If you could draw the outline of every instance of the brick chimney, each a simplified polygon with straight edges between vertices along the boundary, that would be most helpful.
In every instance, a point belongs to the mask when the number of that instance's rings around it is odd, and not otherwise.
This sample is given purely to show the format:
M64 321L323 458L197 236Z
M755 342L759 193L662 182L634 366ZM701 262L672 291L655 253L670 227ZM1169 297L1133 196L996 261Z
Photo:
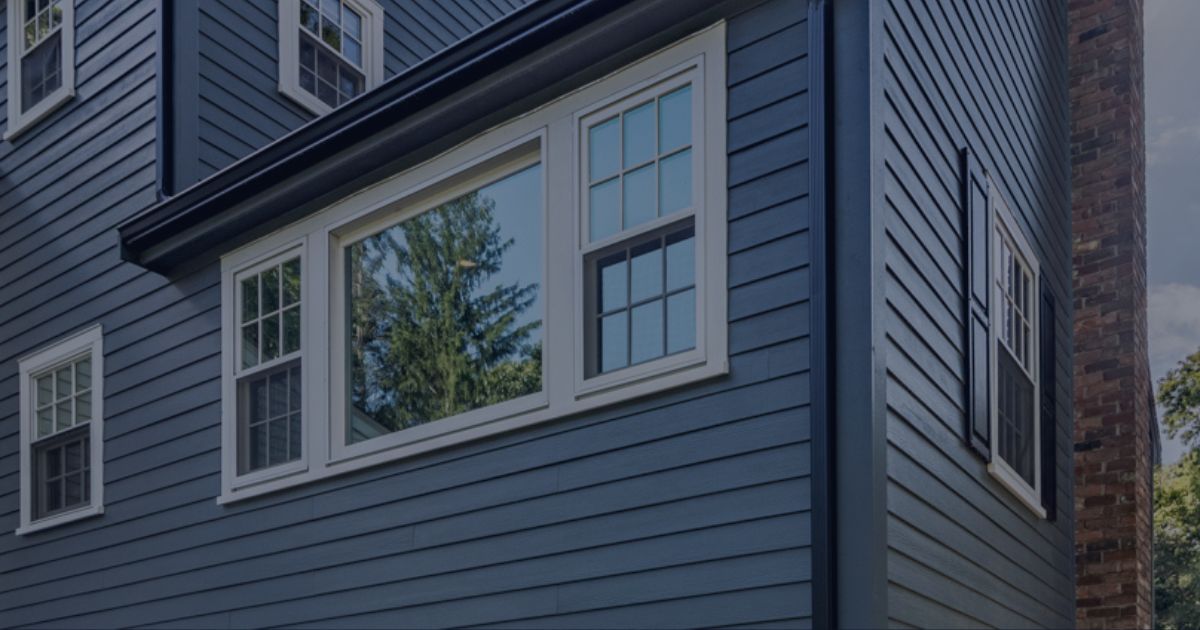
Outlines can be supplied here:
M1080 628L1150 628L1153 622L1151 492L1154 420L1147 351L1146 214L1143 85L1143 0L1069 0L1069 30L1074 290L1075 479L1077 591L1077 623Z

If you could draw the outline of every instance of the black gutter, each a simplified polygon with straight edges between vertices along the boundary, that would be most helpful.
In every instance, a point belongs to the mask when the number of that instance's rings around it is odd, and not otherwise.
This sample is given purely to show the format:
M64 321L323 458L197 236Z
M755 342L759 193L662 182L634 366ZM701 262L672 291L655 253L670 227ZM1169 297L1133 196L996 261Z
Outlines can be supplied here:
M831 263L834 243L832 238L834 215L830 201L833 187L832 143L828 134L829 114L832 109L832 14L827 0L813 0L809 5L809 90L811 107L809 172L812 215L811 222L811 265L815 266L811 287L811 392L812 486L813 490L812 521L812 594L813 628L837 628L836 505L834 455L834 380L831 368L833 345L827 342L836 334L834 312L834 267Z
M386 165L432 155L519 112L537 99L601 75L589 75L590 68L602 62L627 63L688 32L711 23L722 7L727 13L737 2L656 0L546 0L525 6L397 76L345 106L311 122L205 180L127 220L118 227L124 260L167 274L215 249L246 241L251 231L261 235L264 226L277 226L314 210L315 203L336 200L331 190L362 179Z

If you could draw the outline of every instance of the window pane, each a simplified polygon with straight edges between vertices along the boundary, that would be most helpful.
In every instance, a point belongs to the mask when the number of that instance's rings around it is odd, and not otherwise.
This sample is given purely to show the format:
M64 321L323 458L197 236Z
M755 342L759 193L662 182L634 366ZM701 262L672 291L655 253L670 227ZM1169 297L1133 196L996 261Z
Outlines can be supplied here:
M269 377L268 392L268 412L270 418L276 418L287 415L289 399L288 374L285 370L271 374Z
M347 38L343 40L343 53L351 62L360 67L362 66L362 53L361 44L352 39ZM354 85L352 78L346 78L350 85ZM356 92L351 91L351 96L356 95Z
M47 375L37 379L36 383L37 391L37 406L43 406L48 405L54 402L53 381L53 376Z
M997 392L998 432L998 452L1001 458L1023 479L1032 487L1035 483L1033 446L1034 442L1034 413L1033 386L1007 349L1001 346L996 348L998 356Z
M280 356L279 322L280 318L278 314L266 317L262 321L261 333L262 335L262 361L266 362L274 359Z
M653 101L627 111L624 115L623 134L623 150L624 168L630 168L646 162L654 158L656 153L655 140L655 105Z
M336 23L336 22L340 21L340 0L320 0L320 7L323 14Z
M626 174L623 179L624 188L623 195L623 228L627 229L657 218L655 194L655 165L651 164Z
M607 312L617 308L622 308L626 306L628 293L628 282L627 265L624 251L622 253L599 263L600 269L600 287L599 292L601 312Z
M261 288L262 314L268 314L280 308L280 275L277 267L273 267L261 273Z
M300 24L314 34L318 33L319 23L319 12L305 0L300 7Z
M684 351L695 347L696 322L695 317L695 290L689 290L670 296L667 300L667 354Z
M83 480L84 478L82 474L77 473L68 475L64 480L65 490L64 503L64 507L68 507L76 505L82 502L83 498Z
M534 165L398 224L347 247L348 354L350 358L348 442L396 431L542 390L542 198L540 165Z
M248 399L247 406L249 413L249 422L254 423L263 421L268 418L267 382L267 378L260 378L249 382L248 387Z
M283 313L283 324L284 328L283 339L283 353L288 354L298 351L301 343L300 322L300 312L299 307L291 307Z
M249 459L248 466L250 470L255 470L267 467L267 423L260 424L251 426L249 432Z
M289 410L294 412L300 410L302 400L301 396L302 392L301 367L293 367L289 373Z
M90 359L86 358L75 362L75 391L77 392L91 388L91 366Z
M600 372L605 372L625 367L628 363L628 314L625 310L601 319L599 339L600 355Z
M590 182L609 177L616 174L619 168L619 155L618 151L619 139L619 118L613 118L607 121L593 126L589 130L588 152Z
M259 324L255 322L242 327L242 362L243 368L251 367L258 364L258 338Z
M616 233L620 229L619 222L619 207L618 186L619 180L614 179L601 184L597 184L591 187L589 204L590 220L590 240L594 241L599 240Z
M346 33L358 40L362 40L362 19L358 13L348 7L343 5L343 26Z
M258 274L241 281L242 293L242 309L241 322L248 322L258 317L258 283L259 279Z
M691 148L661 160L660 167L659 196L662 216L691 207L692 203L692 177Z
M288 440L288 461L299 459L301 451L303 432L300 413L296 413L289 417Z
M81 469L83 460L80 443L76 441L68 443L65 447L64 464L65 472L70 473L75 472Z
M659 101L659 152L665 152L691 144L691 129L692 123L691 100L691 89L689 85L663 96Z
M58 510L63 507L63 493L61 480L49 480L45 485L46 496L45 505L45 512L50 512Z
M667 265L667 291L672 291L694 285L695 262L694 257L694 241L693 230L689 228L688 230L667 237L666 257Z
M287 462L288 460L288 417L283 417L269 422L267 431L268 439L268 465L272 466Z
M296 258L284 262L282 266L283 274L282 280L283 294L283 306L289 306L300 301L301 291L301 277L300 260Z
M60 400L71 395L73 389L72 368L68 366L56 370L55 375L55 398Z
M634 303L653 297L661 295L663 291L663 262L662 251L657 240L645 246L637 248L632 252L631 267L631 283L630 300Z
M341 32L336 22L323 18L321 19L321 39L335 51L341 51Z
M46 407L37 411L37 431L38 437L48 436L54 432L54 407Z
M633 308L631 315L631 353L630 362L634 364L643 362L663 355L663 303L661 299Z
M79 424L90 420L92 416L91 407L91 392L85 392L77 396L75 401L76 409L76 420Z
M55 431L61 431L73 426L74 420L72 412L72 403L70 399L57 403L55 409L56 424Z

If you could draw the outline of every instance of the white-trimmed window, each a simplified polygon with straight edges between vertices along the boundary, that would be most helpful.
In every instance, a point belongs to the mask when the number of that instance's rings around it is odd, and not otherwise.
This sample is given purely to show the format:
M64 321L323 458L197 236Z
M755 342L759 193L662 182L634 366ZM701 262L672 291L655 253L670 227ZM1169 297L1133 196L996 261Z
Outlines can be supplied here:
M317 114L326 113L379 84L383 77L383 32L384 12L381 6L372 0L288 0L279 2L279 90Z
M11 138L50 113L74 95L74 0L8 0L7 8L8 50L8 122L5 139Z
M991 321L992 363L991 440L992 456L989 470L1012 492L1038 514L1044 516L1041 500L1039 369L1038 281L1039 267L1031 246L1024 237L1011 211L998 193L992 192L994 218L992 282L994 310Z
M480 135L431 160L352 195L315 214L223 257L224 429L223 503L727 374L726 201L724 26L719 24ZM287 430L288 441L300 435L298 448L269 455L273 433L268 429L266 467L249 466L246 452L255 452L248 381L267 380L266 422L298 418ZM300 261L298 302L262 303L266 274L294 259ZM299 342L268 353L264 335L289 335L278 309L295 308ZM271 374L288 374L288 403L271 412Z
M103 356L101 327L96 325L19 360L20 393L21 521L17 533L22 534L102 513L103 475Z

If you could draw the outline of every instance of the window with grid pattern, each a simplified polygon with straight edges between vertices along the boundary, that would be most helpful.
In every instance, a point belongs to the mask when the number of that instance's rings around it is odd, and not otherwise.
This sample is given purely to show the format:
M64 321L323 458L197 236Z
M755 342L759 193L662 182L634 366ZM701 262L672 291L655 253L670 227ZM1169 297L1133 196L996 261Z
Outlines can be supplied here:
M9 124L6 137L12 136L47 114L70 97L73 91L74 0L10 0L8 5L9 51Z
M381 34L382 8L370 0L297 0L280 4L280 90L317 113L329 111L358 96L381 80L382 38Z

